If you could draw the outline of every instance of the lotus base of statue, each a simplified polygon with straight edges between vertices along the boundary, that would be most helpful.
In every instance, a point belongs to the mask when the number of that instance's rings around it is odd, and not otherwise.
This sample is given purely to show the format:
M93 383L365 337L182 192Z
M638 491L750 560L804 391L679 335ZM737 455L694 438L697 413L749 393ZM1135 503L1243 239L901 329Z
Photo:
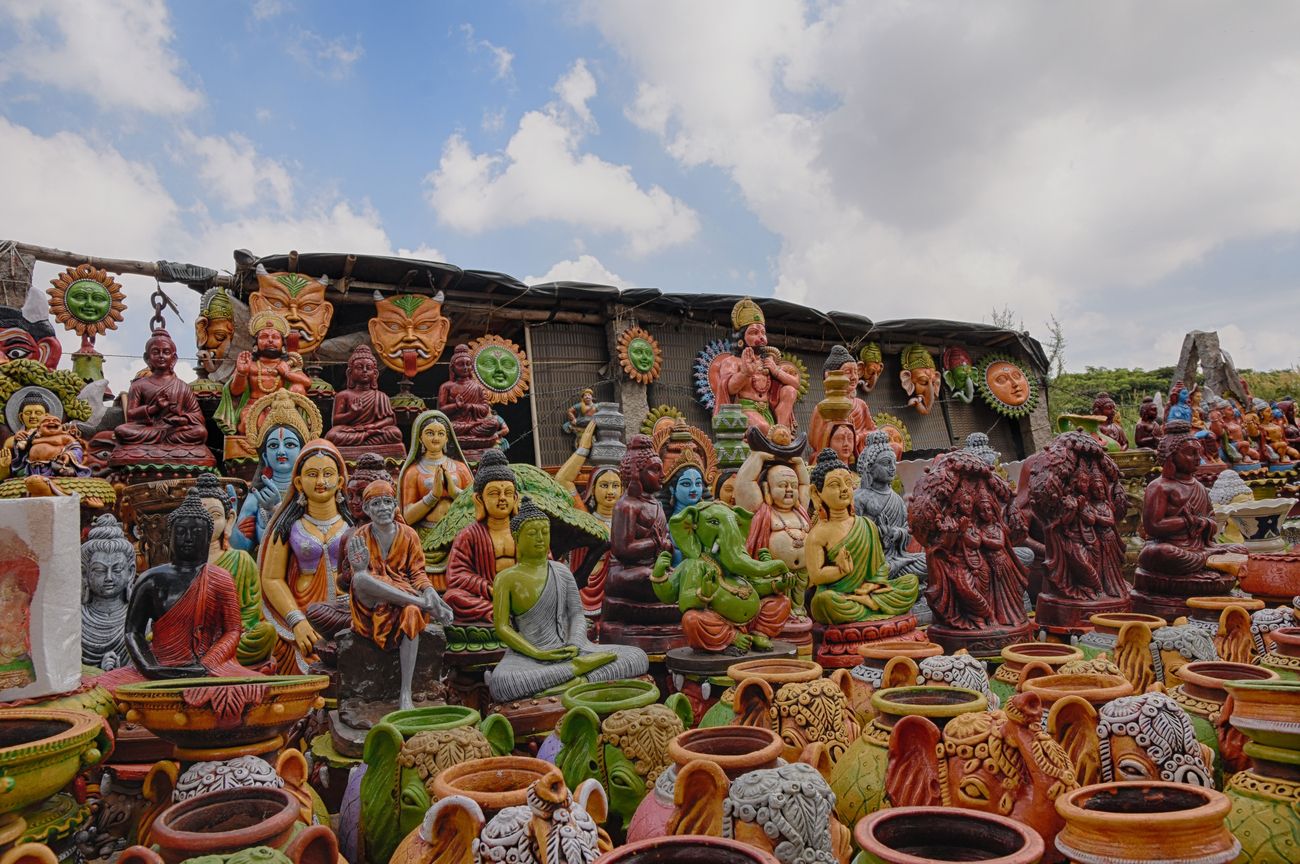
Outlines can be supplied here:
M973 656L984 659L995 659L1000 657L1004 647L1032 640L1033 624L1027 621L1023 624L1011 626L994 625L977 630L950 627L939 623L932 624L925 633L929 640L942 646L945 653L952 654L964 649Z
M1131 598L1127 596L1120 598L1105 596L1080 599L1060 596L1044 590L1038 596L1035 615L1035 624L1056 635L1081 634L1092 629L1090 619L1093 614L1119 613L1130 611Z
M815 645L813 660L826 669L855 668L861 661L860 647L884 641L925 641L925 635L917 629L917 618L910 612L904 615L847 624L827 624L815 623L813 628Z

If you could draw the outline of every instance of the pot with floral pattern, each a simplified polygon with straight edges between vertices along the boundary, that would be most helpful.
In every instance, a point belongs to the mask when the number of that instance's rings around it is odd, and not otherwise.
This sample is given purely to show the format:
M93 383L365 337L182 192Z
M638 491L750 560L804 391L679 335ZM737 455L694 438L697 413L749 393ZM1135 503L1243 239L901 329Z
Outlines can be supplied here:
M954 807L933 806L892 807L864 817L854 828L854 840L862 852L853 864L940 864L944 862L977 860L989 864L1037 864L1043 856L1046 845L1038 833L1019 822L1004 816Z
M766 852L738 841L698 834L690 835L656 837L621 846L598 858L592 864L776 864L776 859Z
M1273 629L1269 635L1272 648L1260 657L1260 665L1277 672L1283 679L1300 679L1300 627L1292 626Z
M844 825L855 825L860 818L879 809L883 804L884 780L887 768L889 739L892 728L904 716L925 716L941 728L951 719L965 713L986 711L988 704L983 694L962 688L930 686L907 686L878 690L871 698L876 715L836 764L829 780L837 799L837 812Z
M701 728L728 725L734 722L736 716L733 705L736 687L747 680L754 679L766 680L775 690L786 683L807 683L820 679L823 675L823 668L814 661L788 657L772 657L739 662L728 667L726 677L732 681L733 685L724 690L717 703L710 708L700 720L698 724Z
M943 647L935 643L897 640L884 640L877 642L859 645L857 651L864 659L856 666L851 668L852 692L851 702L860 723L867 724L875 714L870 698L878 690L912 685L918 683L919 673L917 666L923 659L943 655Z
M1057 810L1066 823L1056 839L1056 848L1071 861L1080 864L1100 864L1104 862L1194 862L1198 864L1227 864L1235 859L1243 847L1224 824L1232 804L1223 793L1210 789L1178 783L1141 780L1090 785L1064 794L1057 801Z

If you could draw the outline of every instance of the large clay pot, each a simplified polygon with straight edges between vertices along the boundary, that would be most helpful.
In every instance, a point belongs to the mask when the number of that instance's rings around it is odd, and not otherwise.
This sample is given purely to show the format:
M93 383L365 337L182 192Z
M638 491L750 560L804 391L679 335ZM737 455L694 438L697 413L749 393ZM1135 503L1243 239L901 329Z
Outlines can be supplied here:
M1260 658L1261 665L1276 672L1282 677L1288 679L1300 678L1300 627L1283 627L1274 630L1269 634L1272 644L1272 649Z
M1005 698L1015 692L1022 671L1027 664L1034 662L1046 664L1055 672L1066 663L1084 658L1083 652L1077 647L1060 643L1042 642L1026 642L1010 645L1001 650L1002 663L997 667L993 677L994 686L998 693Z
M837 815L846 826L856 824L857 820L881 807L883 802L889 738L893 726L904 716L925 716L941 728L952 718L964 713L987 710L987 699L978 692L961 688L928 686L910 686L880 690L873 694L872 701L876 715L846 752L836 763L829 780L837 798Z
M461 795L475 801L488 819L506 807L524 805L527 801L528 787L555 768L551 764L539 759L515 756L502 756L473 760L444 770L435 777L433 783L435 795L440 799L456 795Z
M1177 701L1191 719L1198 740L1214 751L1216 780L1221 781L1223 777L1218 732L1214 723L1228 696L1226 684L1231 681L1266 681L1279 679L1277 673L1263 667L1224 661L1195 661L1179 668L1175 674L1183 683L1170 689L1169 695Z
M1121 613L1101 613L1090 616L1089 621L1093 627L1092 632L1084 634L1078 642L1082 645L1107 651L1114 650L1120 631L1125 624L1136 622L1145 624L1152 630L1168 625L1166 621L1158 616L1133 612L1123 612Z
M735 720L733 701L736 687L748 680L755 678L765 680L775 691L787 683L806 683L820 679L824 669L814 661L787 657L773 657L739 662L727 667L727 677L735 683L723 692L717 703L708 710L698 724L701 728L728 725Z
M857 653L864 659L849 671L852 679L852 691L851 704L860 723L868 724L876 712L871 703L871 697L877 690L915 685L919 678L918 663L927 657L943 655L943 647L934 643L896 640L884 640L858 646Z
M1032 692L1038 695L1042 703L1045 716L1049 713L1052 705L1059 700L1072 695L1081 697L1096 709L1117 698L1134 694L1134 688L1128 680L1118 675L1090 674L1051 674L1034 677L1026 677L1034 670L1030 667L1026 676L1022 677L1018 689L1022 692Z
M770 729L762 727L724 726L689 730L680 734L669 744L668 755L675 765L662 773L651 793L641 802L628 827L626 840L630 843L664 835L673 811L673 791L677 772L692 761L705 760L718 766L729 779L733 780L752 770L775 767L784 747L780 737Z
M778 864L774 857L760 849L732 840L702 835L683 835L652 838L621 846L597 858L593 864Z
M823 387L825 395L815 408L830 425L847 422L853 410L853 395L847 373L837 369L825 374Z
M1226 864L1236 858L1242 846L1224 824L1232 804L1224 794L1213 790L1179 783L1148 781L1132 781L1098 784L1077 789L1058 798L1056 806L1066 825L1056 837L1056 848L1073 862L1196 862L1200 864Z
M21 819L13 814L20 809L45 800L71 782L80 771L98 764L111 750L112 739L102 718L86 711L37 708L0 709L0 794L0 825L15 826L21 833Z
M262 787L249 787L211 792L167 806L152 823L151 838L166 864L174 864L203 855L225 855L255 846L285 847L294 834L301 804L287 790Z
M1239 586L1254 597L1261 598L1271 603L1284 603L1300 593L1300 553L1294 552L1256 553L1251 552L1249 566L1239 576Z
M953 807L926 807L900 807L879 811L860 820L854 828L854 840L864 853L854 864L927 864L956 861L981 861L987 864L1037 864L1044 855L1045 843L1037 832L1007 817Z

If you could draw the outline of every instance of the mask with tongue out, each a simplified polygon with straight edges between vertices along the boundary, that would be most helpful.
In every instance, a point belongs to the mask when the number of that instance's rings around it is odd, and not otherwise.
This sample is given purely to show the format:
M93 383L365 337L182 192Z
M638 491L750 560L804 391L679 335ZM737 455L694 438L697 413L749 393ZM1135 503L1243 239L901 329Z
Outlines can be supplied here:
M250 313L254 316L262 312L273 312L283 317L289 326L289 336L286 340L286 347L304 354L311 354L324 339L332 319L333 307L325 298L326 282L297 273L267 273L258 271L258 290L248 297ZM292 347L296 336L297 348Z
M438 361L444 349L451 323L442 313L443 293L432 296L405 294L385 298L375 294L375 315L368 323L371 340L378 356L385 365L409 378L429 369Z

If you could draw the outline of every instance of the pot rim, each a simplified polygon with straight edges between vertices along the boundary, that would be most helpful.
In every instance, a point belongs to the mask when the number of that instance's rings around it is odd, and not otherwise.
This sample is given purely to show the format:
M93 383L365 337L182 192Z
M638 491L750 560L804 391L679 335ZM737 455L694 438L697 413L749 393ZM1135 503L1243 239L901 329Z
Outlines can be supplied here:
M271 675L258 677L225 677L162 679L121 685L113 689L114 700L152 703L181 702L183 691L193 688L246 684L255 684L268 687L267 699L279 696L285 697L308 693L318 693L329 686L329 677L324 675Z
M930 685L915 685L878 690L871 695L871 704L879 713L900 716L916 715L928 717L949 718L973 711L983 711L988 709L987 697L977 691L965 688ZM895 697L906 692L922 692L933 693L937 691L944 695L954 693L963 694L968 698L964 700L938 704L918 704L901 701L896 701Z
M1057 812L1065 821L1095 827L1111 825L1128 826L1147 825L1154 829L1162 825L1169 825L1211 818L1221 823L1231 809L1232 801L1223 793L1213 789L1195 785L1167 781L1136 780L1097 783L1061 794L1056 801ZM1083 807L1077 802L1107 790L1140 787L1160 789L1202 796L1202 804L1183 810L1136 813L1119 813L1111 811L1091 810Z
M1279 641L1288 646L1300 646L1300 626L1285 626L1273 630L1268 634L1275 642ZM1277 639L1280 633L1281 639Z
M941 655L945 652L942 646L929 641L923 642L896 640L883 640L876 642L867 643L857 646L856 652L865 659L886 661L899 656L907 657L917 660Z
M481 719L480 713L475 709L459 705L439 705L393 711L383 717L380 721L393 725L406 737L420 732L449 729L478 724ZM437 715L447 715L447 719L439 720Z
M816 661L787 657L772 658L742 661L729 666L724 674L736 684L752 678L760 678L773 685L789 683L805 683L821 678L824 670Z
M1035 864L1045 855L1045 843L1040 834L1022 823L1005 816L963 808L935 806L908 806L883 809L859 819L852 832L855 844L869 854L878 855L878 850L885 850L895 864L933 864L933 859L914 856L898 851L876 839L874 829L882 823L895 819L911 817L923 817L932 828L941 819L960 819L991 824L1013 831L1022 839L1022 848L1010 854L994 858L980 859L985 864Z
M1186 683L1207 689L1224 690L1226 682L1239 680L1250 681L1269 681L1280 680L1280 676L1274 671L1261 666L1220 660L1191 661L1173 670L1173 674ZM1239 673L1240 677L1221 677L1209 673L1210 669Z
M1001 656L1004 661L1023 665L1035 661L1043 662L1049 665L1062 665L1070 661L1084 659L1084 653L1079 647L1058 643L1032 641L1015 643L1001 649ZM1025 652L1032 647L1035 653Z
M675 736L668 744L668 757L679 766L684 766L693 760L701 759L715 763L727 773L774 763L784 752L784 741L770 728L759 726L719 726L689 729ZM713 754L691 749L692 742L699 739L723 738L740 733L748 737L766 739L762 746L745 753L729 754Z
M291 829L300 816L301 804L288 790L268 787L242 787L210 791L186 800L170 804L160 812L150 828L157 845L185 851L206 850L230 848L232 852L250 845L245 835L251 830L263 831L273 840ZM210 832L176 829L172 824L176 819L201 809L234 801L247 800L251 798L277 799L282 805L279 810L257 823L240 829Z
M1281 679L1279 676L1278 680L1253 680L1231 681L1225 682L1225 686L1236 695L1236 691L1242 690L1248 691L1247 696L1255 695L1252 691L1261 691L1300 696L1300 680L1290 679Z
M68 723L67 728L45 737L0 748L0 764L13 765L44 755L65 752L81 746L95 739L103 727L103 719L98 715L85 710L25 707L0 709L0 720Z
M654 683L638 679L619 679L611 681L589 682L571 687L562 694L561 703L567 709L572 709L580 706L589 708L599 715L608 715L617 711L644 707L657 702L660 695L658 688ZM617 688L628 690L640 691L616 700L603 700L592 698L586 694L596 694Z
M509 755L472 759L447 768L435 775L433 782L435 795L440 799L460 794L475 801L485 810L497 811L507 807L526 803L528 786L510 790L494 791L467 790L455 784L464 777L476 774L505 770L532 771L538 780L556 767L552 764L536 758Z
M626 864L639 854L664 847L708 846L727 850L738 856L742 856L753 864L777 864L777 859L769 853L748 844L725 838L696 834L694 835L669 835L653 837L618 846L598 857L593 864Z
M1227 596L1194 596L1186 599L1187 606L1194 609L1220 612L1234 606L1238 606L1249 612L1257 611L1266 607L1264 601L1257 598L1251 598Z
M1154 615L1132 612L1113 612L1111 613L1097 613L1089 617L1089 622L1095 627L1103 627L1118 631L1124 624L1136 622L1147 624L1152 630L1169 625L1166 619Z
M1048 705L1068 695L1080 695L1092 704L1101 703L1125 696L1132 695L1135 691L1132 683L1121 675L1090 673L1059 673L1022 681L1018 685L1022 692L1034 692Z

